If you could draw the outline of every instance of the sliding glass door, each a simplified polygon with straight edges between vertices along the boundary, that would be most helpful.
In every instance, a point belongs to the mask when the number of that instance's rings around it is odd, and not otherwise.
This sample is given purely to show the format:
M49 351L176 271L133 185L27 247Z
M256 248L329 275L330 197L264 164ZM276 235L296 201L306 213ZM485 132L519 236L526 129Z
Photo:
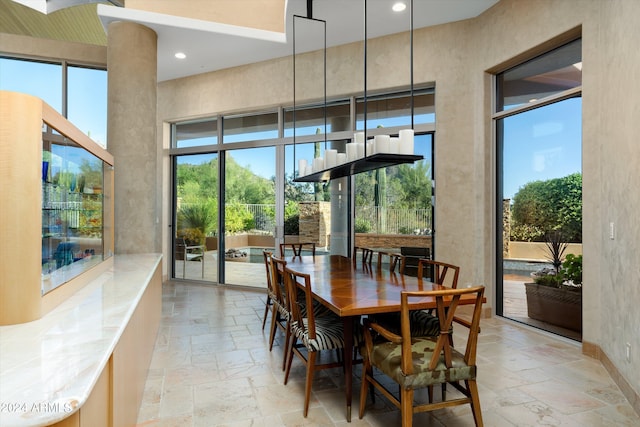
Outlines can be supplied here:
M218 225L218 153L200 154L176 156L174 161L175 181L175 222L175 232L173 240L173 251L174 255L173 270L175 278L218 282L218 270L217 265L218 243L217 235Z
M499 232L497 238L497 314L577 340L581 340L582 209L581 126L581 42L577 40L496 76L498 111L495 116L497 144L497 228Z
M263 250L274 251L275 247L274 229L276 224L275 208L276 146L230 150L225 151L224 214L224 283L229 284L263 288L266 289L266 280Z

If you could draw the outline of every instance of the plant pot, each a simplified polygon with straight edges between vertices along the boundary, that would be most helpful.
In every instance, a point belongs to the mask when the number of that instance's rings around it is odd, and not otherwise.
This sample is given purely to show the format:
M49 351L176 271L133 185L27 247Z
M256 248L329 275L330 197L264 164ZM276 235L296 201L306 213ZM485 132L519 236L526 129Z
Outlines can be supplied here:
M525 283L527 303L528 317L578 332L582 332L582 291L570 290L539 285L535 283Z

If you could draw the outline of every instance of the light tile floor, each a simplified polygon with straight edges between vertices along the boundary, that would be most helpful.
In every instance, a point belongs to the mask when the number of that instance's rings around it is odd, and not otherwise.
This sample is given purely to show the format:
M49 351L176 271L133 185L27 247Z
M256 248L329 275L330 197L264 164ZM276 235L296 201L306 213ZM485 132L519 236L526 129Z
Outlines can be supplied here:
M268 327L262 330L265 293L220 286L169 283L164 285L162 320L139 414L138 426L346 426L342 371L338 369L317 373L314 381L310 411L307 419L303 418L304 367L295 359L288 385L283 385L281 335L277 337L273 352L268 350ZM500 318L483 319L478 351L478 381L485 426L640 426L640 419L600 363L581 354L579 344L538 332ZM357 415L360 370L358 366L354 380L353 426L383 426L400 425L399 412L383 396L377 396L375 405L368 401L365 417L360 421ZM424 426L474 426L469 406L465 406L414 415L414 424Z

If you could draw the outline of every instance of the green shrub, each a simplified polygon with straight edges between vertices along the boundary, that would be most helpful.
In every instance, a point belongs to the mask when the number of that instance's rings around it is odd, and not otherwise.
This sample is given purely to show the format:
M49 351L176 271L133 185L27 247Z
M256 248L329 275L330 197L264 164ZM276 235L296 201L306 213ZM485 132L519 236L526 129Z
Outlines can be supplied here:
M565 259L562 264L562 272L564 276L565 280L570 280L576 285L582 284L582 255L567 254Z
M299 216L300 215L296 214L285 218L284 225L284 229L285 235L299 235Z
M405 226L401 226L398 231L400 235L401 234L408 235L413 233L413 232L409 227Z
M355 225L355 232L358 233L369 233L371 230L371 223L367 220L360 218L356 218Z

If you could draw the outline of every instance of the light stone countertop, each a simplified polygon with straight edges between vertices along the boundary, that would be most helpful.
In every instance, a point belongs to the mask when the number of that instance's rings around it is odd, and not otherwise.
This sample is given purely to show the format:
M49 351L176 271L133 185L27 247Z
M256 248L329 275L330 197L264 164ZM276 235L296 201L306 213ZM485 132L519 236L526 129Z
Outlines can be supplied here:
M85 403L121 336L161 260L161 254L137 254L133 255L115 255L112 266L45 316L35 321L16 325L0 326L0 426L46 426L68 417Z

